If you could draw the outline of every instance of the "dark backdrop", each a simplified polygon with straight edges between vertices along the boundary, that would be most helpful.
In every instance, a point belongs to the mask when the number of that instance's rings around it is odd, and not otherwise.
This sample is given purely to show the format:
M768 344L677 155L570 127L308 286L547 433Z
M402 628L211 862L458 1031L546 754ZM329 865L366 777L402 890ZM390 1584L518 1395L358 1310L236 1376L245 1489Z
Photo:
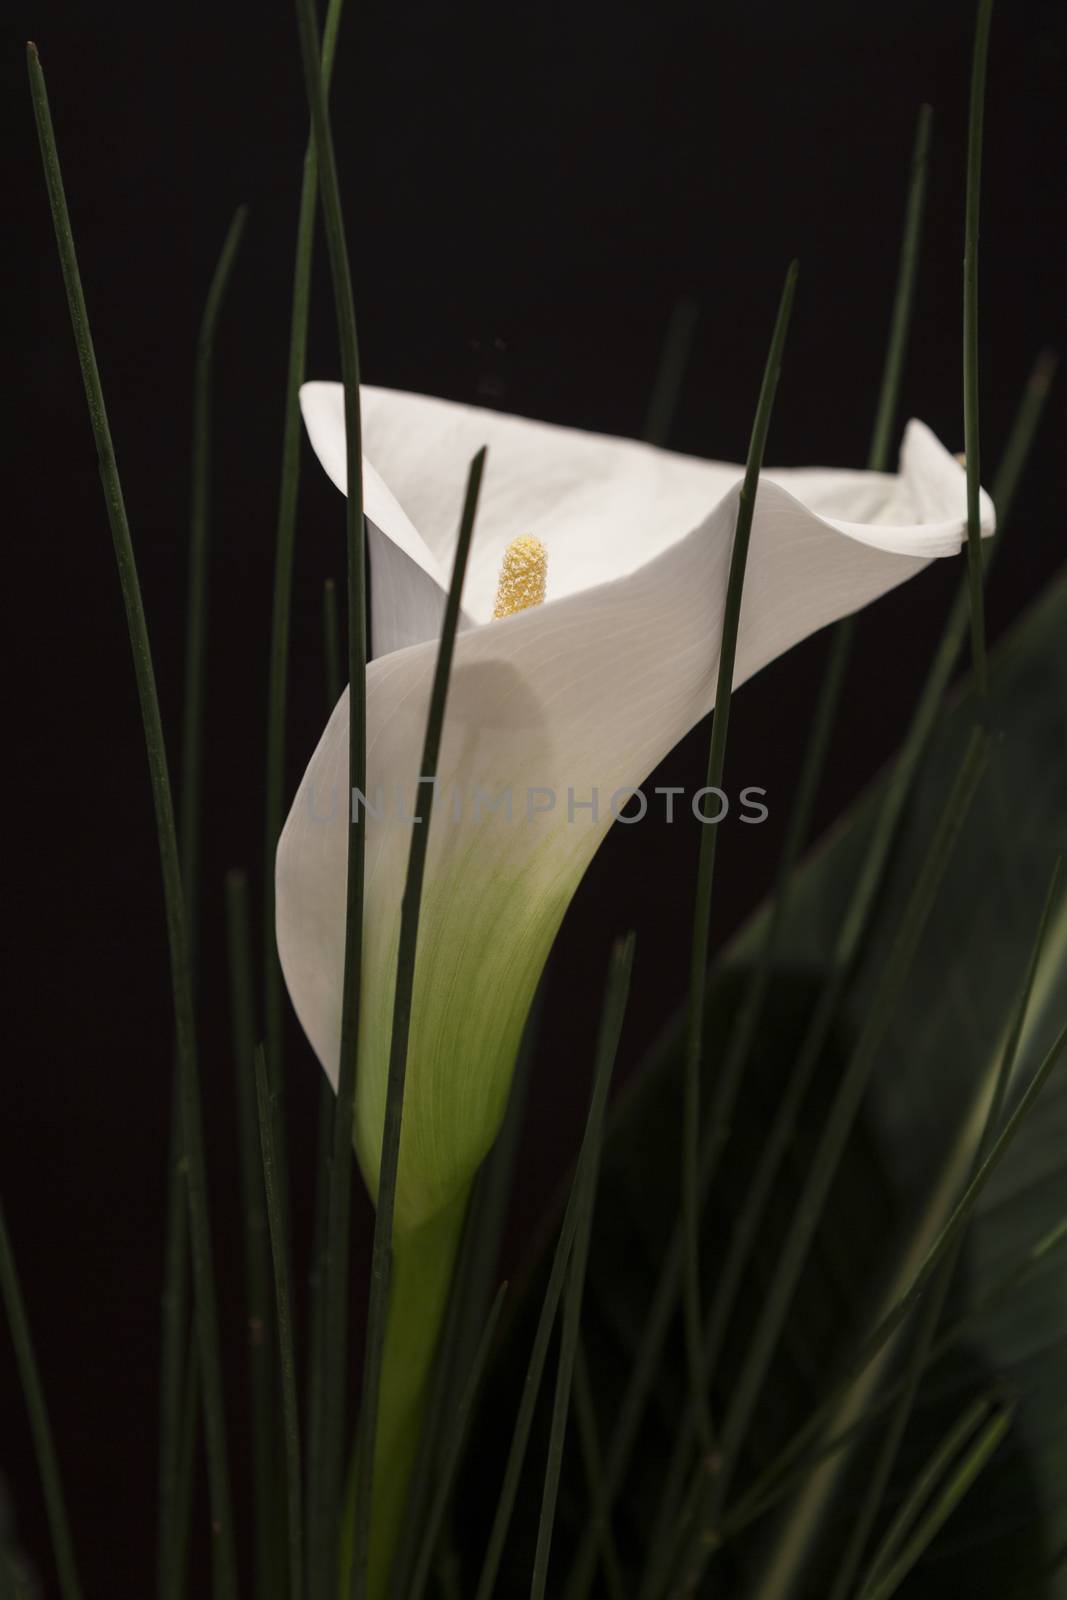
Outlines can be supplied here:
M204 1080L239 1477L246 1446L240 1361L240 1244L221 906L221 875L235 862L259 874L268 626L292 243L306 122L291 8L222 3L209 8L24 7L4 45L7 248L19 274L10 296L4 593L8 604L5 1046L0 1093L1 1181L47 1383L88 1591L117 1599L146 1593L154 1538L158 1316L170 1056L170 1012L158 868L128 646L24 85L23 38L37 38L47 74L87 293L139 557L168 728L179 722L192 353L202 297L233 206L248 200L252 213L219 340L204 895ZM961 447L960 306L966 106L972 6L964 0L874 6L843 0L464 7L350 1L332 97L367 379L624 435L640 431L669 309L685 293L702 308L671 444L693 453L742 457L783 269L798 254L801 285L768 456L773 463L863 464L879 378L916 108L926 98L936 111L928 216L904 404ZM987 460L995 459L1035 352L1060 336L1063 19L1057 4L1012 1L994 19L982 247L982 401ZM611 835L574 903L553 968L509 1250L517 1252L574 1146L609 936L634 923L642 938L624 1065L630 1068L681 996L697 829L648 826ZM903 728L958 570L940 563L864 618L817 819L825 827L886 758ZM731 930L768 885L826 648L820 637L744 689L731 724L730 780L769 788L772 820L760 830L727 827L714 913L717 940ZM343 566L341 504L306 452L294 602L289 784L294 785L322 723L321 581ZM1062 397L1054 397L990 598L991 634L999 635L1062 559ZM6 1333L0 1334L0 1454L25 1542L46 1566L46 1529ZM288 1051L298 1229L306 1230L318 1070L293 1027ZM338 375L330 296L320 248L308 373ZM698 730L670 758L661 781L698 783L707 730ZM370 1213L360 1198L357 1250L365 1261Z

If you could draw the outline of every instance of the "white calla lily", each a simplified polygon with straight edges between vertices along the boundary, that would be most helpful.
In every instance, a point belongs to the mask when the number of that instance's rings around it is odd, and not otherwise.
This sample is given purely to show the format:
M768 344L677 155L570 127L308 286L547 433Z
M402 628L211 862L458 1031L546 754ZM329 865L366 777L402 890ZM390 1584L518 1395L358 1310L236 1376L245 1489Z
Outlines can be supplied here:
M364 490L371 554L373 659L367 673L367 820L364 960L356 1112L356 1147L372 1195L377 1183L401 898L436 649L468 461L483 443L489 449L450 687L420 928L396 1212L398 1234L419 1226L464 1194L499 1125L517 1044L538 976L568 903L617 810L678 741L712 709L727 578L742 468L421 396L363 388ZM923 424L907 427L898 474L812 469L767 470L760 480L744 590L733 687L810 634L886 593L938 557L956 554L965 538L965 472ZM277 855L277 944L294 1009L332 1082L337 1082L344 940L348 695L331 716L292 806ZM498 574L509 542L527 533L540 540L548 554L547 600L533 609L492 621ZM341 386L312 382L301 393L312 444L332 480L345 491L345 442ZM983 495L982 533L994 530L993 507Z
M383 1593L417 1441L426 1385L470 1184L500 1125L522 1029L543 965L569 902L616 813L673 746L712 709L742 468L424 397L366 387L362 390L364 499L371 560L371 660L367 672L367 802L364 938L354 1139L372 1197L378 1184L401 907L431 686L469 459L489 445L443 732L418 939L394 1228L394 1266L376 1453L370 1593ZM965 474L924 425L907 426L898 474L800 469L765 472L758 487L743 596L733 687L813 632L871 602L940 557L957 554L965 537ZM319 1059L336 1087L340 1044L349 809L347 692L336 706L301 783L277 851L276 898L278 951L293 1004ZM339 384L308 383L301 394L310 441L335 485L346 490L343 396ZM493 619L504 557L516 539L548 554L544 603ZM993 532L993 506L982 497L982 532Z

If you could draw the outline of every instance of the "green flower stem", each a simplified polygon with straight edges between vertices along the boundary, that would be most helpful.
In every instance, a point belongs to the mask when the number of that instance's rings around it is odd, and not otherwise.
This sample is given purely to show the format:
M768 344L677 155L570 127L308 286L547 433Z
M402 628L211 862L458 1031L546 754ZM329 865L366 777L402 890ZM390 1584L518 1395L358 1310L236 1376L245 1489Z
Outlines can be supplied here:
M26 1402L43 1490L62 1600L82 1600L82 1589L78 1578L66 1505L48 1412L3 1208L0 1203L0 1296L5 1304L16 1362Z
M182 1134L185 1151L197 1331L200 1347L216 1589L222 1600L236 1595L236 1570L211 1232L209 1220L191 978L174 810L149 638L132 543L73 240L42 69L34 44L27 46L30 85L54 227L99 465L133 656L160 852L182 1096Z
M690 960L688 1021L684 1062L684 1097L682 1150L683 1276L686 1340L691 1390L701 1404L704 1394L700 1302L700 1076L703 1053L704 1016L717 827L705 826L701 831ZM739 504L729 572L719 655L716 694L706 780L708 789L720 789L724 768L735 657L748 548L760 473L796 286L799 265L794 261L788 269L760 390ZM710 1419L701 1405L702 1437L710 1441Z
M383 1593L377 1585L386 1581L414 1461L414 1449L391 1463L389 1450L392 1439L406 1440L405 1424L398 1425L389 1408L398 1395L381 1383L395 1362L387 1344L407 1338L401 1319L388 1315L394 1239L393 1228L421 900L434 802L434 791L461 600L486 455L484 446L471 462L435 668L419 773L425 789L419 825L413 828L401 912L385 1110L379 1170L357 1454L355 1523L353 1538L351 1581L357 1600ZM418 1346L426 1361L425 1371L411 1373L420 1385L427 1380L447 1295L447 1281L430 1343ZM389 1510L380 1510L374 1489L379 1463L390 1463L380 1494ZM455 1262L455 1249L447 1264L449 1277ZM384 1435L381 1447L376 1443L380 1426Z

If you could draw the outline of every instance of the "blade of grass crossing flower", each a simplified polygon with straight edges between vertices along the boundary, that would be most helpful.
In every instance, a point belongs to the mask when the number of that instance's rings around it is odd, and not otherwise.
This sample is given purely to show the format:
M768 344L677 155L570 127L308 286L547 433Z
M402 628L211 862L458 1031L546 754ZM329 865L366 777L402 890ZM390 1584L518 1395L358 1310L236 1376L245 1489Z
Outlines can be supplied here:
M944 1486L927 1513L920 1520L913 1536L905 1542L899 1553L879 1568L868 1585L863 1588L857 1600L888 1600L899 1588L986 1466L1011 1426L1014 1413L1012 1407L1004 1406L992 1416Z
M393 1220L422 887L433 810L434 790L461 599L486 455L484 446L471 463L435 669L418 781L428 786L418 825L413 829L402 903L384 1127L372 1254L371 1278L357 1448L357 1490L353 1547L352 1585L358 1600L366 1593L380 1378L388 1307Z
M543 1600L545 1596L576 1355L580 1335L581 1313L601 1153L601 1126L597 1124L583 1157L583 1168L579 1183L578 1222L570 1257L564 1296L560 1349L541 1510L531 1584L531 1600ZM625 995L619 991L613 995L615 1003L605 1007L597 1049L597 1075L610 1070L604 1063L615 1060L625 1012Z
M984 611L982 542L980 520L980 454L977 293L978 277L978 250L982 149L986 76L993 0L979 0L971 82L966 193L963 316L963 399L967 502L967 536L973 666L976 688L981 699L987 694L987 668Z
M492 1600L528 1445L549 1346L563 1290L581 1212L583 1188L592 1159L590 1155L600 1137L615 1056L599 1052L586 1125L574 1177L542 1303L497 1504L474 1600ZM635 941L632 933L613 947L603 1014L602 1038L609 1019L624 1014L629 991Z
M0 1289L6 1310L16 1362L25 1398L44 1495L60 1592L63 1600L82 1600L82 1590L77 1573L72 1539L52 1432L15 1261L2 1204L0 1204Z
M281 1586L279 1534L284 1523L278 1498L276 1408L277 1382L275 1320L271 1295L271 1264L255 1082L255 1013L252 965L252 942L247 880L243 872L231 870L225 878L225 897L231 1002L231 1023L238 1125L239 1163L244 1231L246 1329L251 1427L251 1444L257 1595L278 1594Z
M691 1389L700 1404L704 1393L701 1343L700 1282L700 1086L711 907L717 828L705 825L701 831L690 960L688 1021L685 1050L682 1155L682 1201L684 1240L684 1311ZM725 759L731 693L744 578L756 495L796 286L798 267L795 261L788 268L760 391L740 497L727 587L706 782L709 790L720 789ZM702 1406L701 1433L710 1439L711 1420Z
M425 1523L417 1561L410 1585L403 1590L406 1600L420 1600L425 1590L460 1459L470 1416L488 1358L507 1286L502 1284L496 1294L480 1341L471 1364L450 1429L440 1471Z
M349 828L346 886L346 928L338 1083L331 1177L326 1282L323 1377L323 1412L318 1425L322 1460L320 1488L321 1541L314 1560L314 1582L329 1590L340 1517L345 1425L348 1264L353 1156L352 1132L362 944L365 825L358 809ZM359 356L351 275L313 0L297 0L296 12L333 289L344 389L347 482L346 515L349 705L348 793L366 790L366 655L365 532L363 515ZM272 947L269 967L277 964Z
M836 1569L830 1600L847 1600L881 1507L936 1335L965 1235L962 1230L944 1257L920 1308L915 1333L907 1359L904 1383L872 1467L868 1470L863 1499L858 1515L852 1519L847 1544ZM1021 993L1001 1054L990 1100L972 1164L971 1176L978 1170L993 1141L1012 1076L1032 991L1048 931L1051 913L1059 892L1063 863L1060 859L1055 865Z
M300 1441L295 1359L288 1257L277 1193L274 1142L275 1109L271 1103L263 1049L260 1045L255 1051L255 1081L262 1160L262 1174L266 1200L272 1253L279 1342L288 1517L289 1600L302 1600L303 1578Z
M99 464L133 656L159 844L182 1088L182 1128L186 1162L196 1320L200 1344L209 1484L217 1591L226 1600L237 1592L211 1233L209 1223L191 981L173 803L149 639L129 527L103 396L64 192L43 74L35 46L28 45L28 61L31 93L58 249Z
M698 1582L709 1554L704 1535L712 1533L718 1523L745 1438L835 1174L865 1090L873 1063L904 985L953 848L986 765L988 740L977 729L971 738L942 815L910 895L857 1044L842 1077L769 1286L768 1291L730 1399L722 1430L717 1468L686 1560L692 1582Z
M697 303L691 296L683 296L676 301L672 309L662 347L654 386L645 422L643 436L648 443L661 447L666 445L676 413L683 380L691 352L699 311Z

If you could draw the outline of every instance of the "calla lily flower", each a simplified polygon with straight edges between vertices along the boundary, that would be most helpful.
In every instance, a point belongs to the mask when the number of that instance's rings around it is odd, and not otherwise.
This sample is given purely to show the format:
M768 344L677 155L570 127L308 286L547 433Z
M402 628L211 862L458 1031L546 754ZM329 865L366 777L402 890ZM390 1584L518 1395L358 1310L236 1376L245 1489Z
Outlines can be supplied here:
M569 901L618 810L678 741L712 709L727 580L742 468L432 398L363 387L364 495L371 563L371 660L367 676L367 819L364 963L355 1138L370 1193L376 1192L400 911L431 683L469 459L485 443L488 453L451 681L421 919L396 1209L399 1234L423 1223L464 1192L499 1127L519 1037L539 974ZM734 688L811 633L873 601L939 558L957 554L965 537L965 474L923 423L909 423L897 474L801 468L764 471L758 490L742 605ZM348 827L346 691L313 754L279 843L276 888L278 949L293 1005L319 1060L336 1087L340 1034ZM499 574L511 541L532 534L548 554L544 604L493 620ZM316 453L337 488L347 489L341 385L309 383L301 391L304 419ZM982 533L994 531L993 505L982 494Z
M372 1197L378 1180L400 914L431 684L469 460L484 443L488 452L451 678L420 922L395 1218L396 1293L402 1294L406 1260L417 1260L427 1300L443 1300L449 1259L471 1182L501 1123L519 1040L538 978L568 904L616 814L678 741L713 708L728 573L743 468L422 396L363 388L364 497L371 563L371 659L367 676L367 816L364 957L354 1135L358 1157ZM743 596L734 688L808 635L879 598L939 558L957 555L965 538L965 472L922 423L907 425L897 474L815 469L766 470L759 481ZM293 1005L319 1060L336 1087L340 1036L348 827L348 693L337 704L307 768L278 847L276 885L278 950ZM301 390L304 419L315 451L336 487L346 490L343 396L339 384L310 383ZM544 602L495 618L502 566L517 537L544 547ZM994 531L993 505L982 495L982 532Z

